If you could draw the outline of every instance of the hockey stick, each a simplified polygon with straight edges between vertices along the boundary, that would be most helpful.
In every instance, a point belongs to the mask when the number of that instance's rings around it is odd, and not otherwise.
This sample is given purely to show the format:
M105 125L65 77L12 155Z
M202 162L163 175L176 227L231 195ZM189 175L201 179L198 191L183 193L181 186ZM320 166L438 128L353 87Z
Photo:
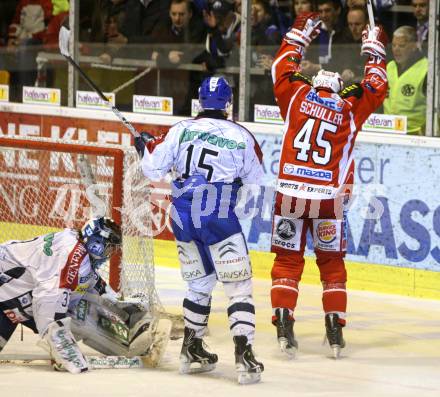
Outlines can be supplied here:
M96 85L84 72L81 68L73 59L69 53L68 49L70 37L70 30L63 26L62 26L59 33L59 46L60 52L68 61L78 72L87 83L100 97L103 101L113 112L117 116L127 129L131 132L134 137L139 137L140 135L138 131L134 127L120 112L116 107L112 105L108 99L103 93Z
M89 365L89 369L119 369L142 368L154 368L158 366L165 352L170 336L172 325L171 321L167 319L161 319L155 331L153 341L146 355L130 357L122 356L86 356ZM36 355L28 354L24 355L14 354L0 354L0 364L13 365L53 365L52 359L46 355Z
M145 367L142 356L138 356L130 358L123 356L85 356L89 365L89 369L118 369L141 368ZM10 355L0 355L0 364L21 365L27 366L28 365L51 365L52 361L50 357L42 355L20 355L12 354Z
M367 8L369 20L369 25L370 29L373 29L375 26L373 10L372 4L372 0L367 0Z

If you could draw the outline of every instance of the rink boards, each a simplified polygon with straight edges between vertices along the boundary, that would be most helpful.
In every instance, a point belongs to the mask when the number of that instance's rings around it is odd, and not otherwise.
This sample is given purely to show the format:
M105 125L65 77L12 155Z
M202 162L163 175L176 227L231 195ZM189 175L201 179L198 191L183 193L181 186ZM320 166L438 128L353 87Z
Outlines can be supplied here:
M387 292L440 299L440 203L434 187L440 178L440 139L361 132L355 148L355 199L349 213L349 223L347 251L347 265L349 273L349 284L351 288ZM0 135L25 135L61 138L67 140L83 140L130 145L131 138L111 112L12 104L0 104ZM282 126L251 123L242 123L254 134L264 153L264 176L260 193L253 205L257 210L253 217L242 220L243 228L252 257L254 273L257 277L269 277L272 260L270 252L271 212L280 146L282 141ZM155 251L156 263L168 266L178 266L167 213L169 189L165 184L152 199L161 203L161 212L154 214L153 225L156 229ZM169 116L154 116L126 113L126 117L139 129L157 134L164 132L181 118ZM317 268L311 262L306 268L303 281L318 283ZM24 239L41 233L39 229L22 225ZM380 218L368 218L368 207L377 205L381 208ZM306 255L313 256L310 239Z
M430 271L391 266L355 262L348 260L346 264L348 276L348 288L352 289L388 293L397 294L406 296L427 298L440 300L440 273ZM174 241L155 240L154 250L155 258L155 263L169 267L178 267L178 259ZM250 250L251 259L254 277L265 279L270 279L270 274L273 261L274 255L268 252ZM318 269L314 262L314 256L307 256L302 282L308 284L319 284L320 281ZM269 289L267 292L269 297Z
M347 261L346 265L348 274L348 288L353 289L389 293L440 300L440 273L425 270L411 269L404 267L399 267ZM179 268L177 252L174 241L154 239L154 261L156 265L174 268ZM29 225L22 225L0 222L0 230L14 230L14 234L9 237L13 239L25 240L40 235L58 231L59 229L41 226ZM254 278L269 279L274 256L268 252L250 250ZM313 256L307 256L302 281L307 284L319 284L319 273ZM0 232L0 243L4 242Z

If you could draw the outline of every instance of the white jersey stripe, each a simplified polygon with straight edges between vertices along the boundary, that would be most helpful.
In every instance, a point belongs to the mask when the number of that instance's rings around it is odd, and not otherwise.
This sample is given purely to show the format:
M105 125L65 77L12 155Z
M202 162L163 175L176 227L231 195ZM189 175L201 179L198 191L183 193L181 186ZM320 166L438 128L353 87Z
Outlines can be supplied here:
M294 291L298 293L300 291L296 288L284 285L275 285L271 287L271 289L282 288L282 289L286 289Z

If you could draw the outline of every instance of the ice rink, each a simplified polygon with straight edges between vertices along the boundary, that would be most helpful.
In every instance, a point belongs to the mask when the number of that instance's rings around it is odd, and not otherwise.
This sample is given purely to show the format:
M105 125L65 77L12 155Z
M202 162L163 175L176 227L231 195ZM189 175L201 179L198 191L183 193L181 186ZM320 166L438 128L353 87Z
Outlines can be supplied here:
M79 375L55 372L45 365L0 365L0 383L2 395L17 396L170 396L265 396L370 396L395 396L440 397L440 302L365 292L349 291L348 326L343 330L347 344L339 361L330 358L330 349L327 345L323 346L324 324L321 308L321 290L319 286L301 285L299 303L296 314L295 332L299 343L299 351L296 359L290 361L281 356L277 347L274 328L270 323L270 280L255 280L257 331L255 350L266 369L259 384L240 386L236 383L232 340L229 334L226 311L227 302L220 284L216 288L206 342L211 350L219 355L219 362L215 371L197 375L178 375L178 358L182 339L170 342L161 365L155 369L95 370ZM176 269L157 267L157 286L163 302L169 312L180 313L185 285ZM24 342L20 342L20 332L16 333L2 354L25 353L41 354L42 350L35 346L36 337L25 331Z

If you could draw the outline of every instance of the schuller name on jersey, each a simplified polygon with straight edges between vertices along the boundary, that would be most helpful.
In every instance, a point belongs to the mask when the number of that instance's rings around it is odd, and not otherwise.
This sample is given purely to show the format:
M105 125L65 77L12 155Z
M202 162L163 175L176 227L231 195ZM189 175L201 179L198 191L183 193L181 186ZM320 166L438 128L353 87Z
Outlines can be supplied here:
M344 101L336 94L332 94L332 97L328 98L322 98L312 89L307 95L305 99L301 103L300 108L300 112L312 117L320 119L336 125L342 125L343 120L343 116L340 112L341 112L344 105Z

